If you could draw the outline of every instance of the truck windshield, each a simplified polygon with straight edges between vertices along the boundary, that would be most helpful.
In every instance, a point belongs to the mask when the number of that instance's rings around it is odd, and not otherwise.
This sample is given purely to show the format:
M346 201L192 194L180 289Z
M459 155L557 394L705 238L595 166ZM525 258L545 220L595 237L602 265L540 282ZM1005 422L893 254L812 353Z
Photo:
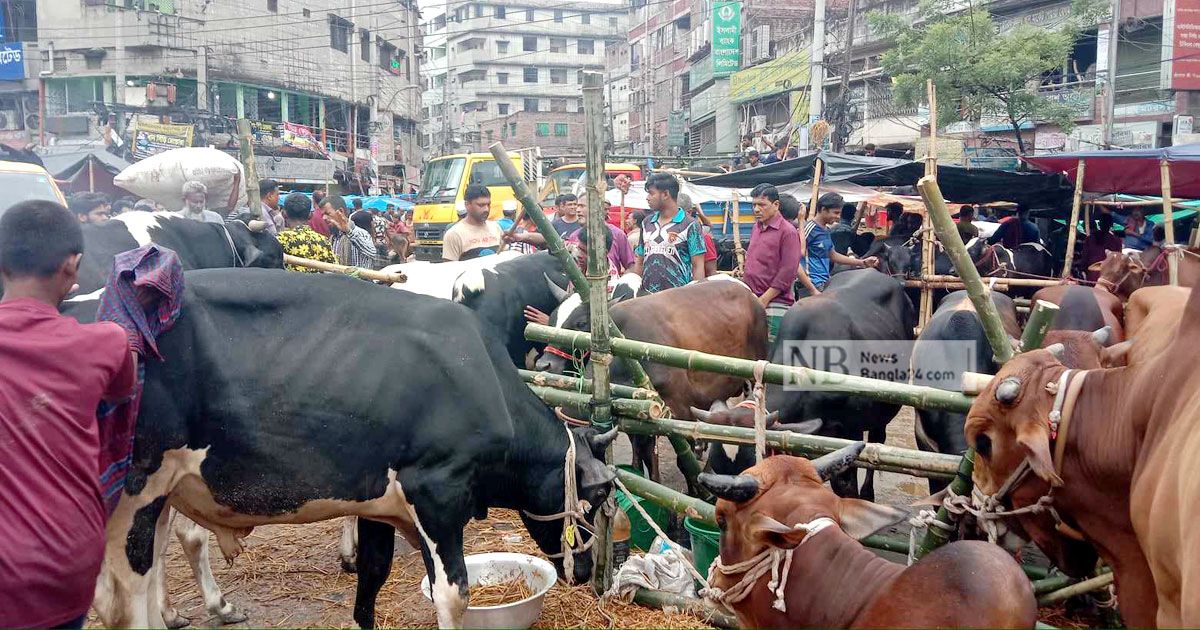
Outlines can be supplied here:
M573 168L554 171L548 176L546 188L549 195L556 196L560 194L565 194L572 193L576 183L584 176L584 169L580 168ZM547 203L553 204L555 200L551 197L546 199Z
M416 199L416 203L440 203L453 202L456 197L459 186L462 180L462 175L465 164L465 158L452 158L454 159L437 160L430 162L422 181L421 191Z
M497 162L492 160L477 162L472 165L469 181L470 184L478 184L490 187L503 186L509 186L509 182L504 176Z
M4 204L0 206L0 214L4 213L11 207L22 202L32 200L43 200L61 203L47 175L38 173L0 172L0 188L6 191Z

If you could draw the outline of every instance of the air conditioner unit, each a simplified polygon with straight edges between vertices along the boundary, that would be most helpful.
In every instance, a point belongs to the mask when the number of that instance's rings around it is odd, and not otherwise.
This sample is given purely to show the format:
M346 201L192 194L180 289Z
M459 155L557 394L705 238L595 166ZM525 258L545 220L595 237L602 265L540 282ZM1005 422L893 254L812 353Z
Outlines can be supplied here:
M17 130L21 128L21 119L17 111L13 110L0 110L0 130Z
M751 133L756 133L760 131L765 131L767 124L767 119L766 115L757 115L751 117L750 120Z
M770 25L763 25L753 30L753 36L754 48L752 56L752 62L760 62L771 58L770 43Z

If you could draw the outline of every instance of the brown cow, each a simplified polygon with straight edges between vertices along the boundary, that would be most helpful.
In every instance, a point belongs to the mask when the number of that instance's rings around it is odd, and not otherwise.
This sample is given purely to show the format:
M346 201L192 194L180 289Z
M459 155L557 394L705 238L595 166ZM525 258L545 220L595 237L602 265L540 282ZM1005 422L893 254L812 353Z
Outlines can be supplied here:
M978 453L973 476L978 489L991 497L987 505L1014 509L1048 502L1054 507L1003 518L1003 524L1033 540L1062 570L1079 577L1094 570L1095 551L1113 568L1124 620L1129 627L1200 626L1200 530L1192 526L1200 517L1200 471L1195 454L1200 451L1200 373L1193 369L1195 349L1186 342L1200 337L1200 294L1192 294L1177 324L1169 320L1171 308L1152 308L1138 327L1128 367L1069 373L1051 351L1039 350L1021 355L1006 364L972 406L966 425L967 437ZM1138 350L1144 344L1160 349L1155 354ZM1153 299L1153 291L1138 298Z
M720 498L716 506L718 524L722 531L719 560L710 571L711 596L731 606L742 628L785 627L851 628L862 627L944 628L948 627L1033 628L1037 611L1031 586L1018 564L997 546L979 541L952 542L909 566L893 563L864 548L857 540L908 516L903 510L856 499L839 498L823 483L854 460L865 444L860 442L812 461L787 455L770 457L738 476L702 474L700 482ZM773 570L781 574L779 586L773 590Z
M1041 288L1033 297L1033 304L1040 300L1057 305L1060 309L1053 322L1050 331L1093 331L1107 326L1112 329L1108 340L1112 343L1119 343L1125 339L1123 319L1124 315L1122 300L1111 293L1102 289L1069 284ZM1045 347L1058 341L1049 336L1042 346Z
M1126 254L1119 252L1109 252L1105 260L1097 264L1100 275L1097 286L1113 293L1123 301L1128 300L1134 291L1143 287L1168 284L1168 273L1167 258L1159 246L1152 246L1137 254ZM1200 283L1200 249L1184 249L1178 264L1178 286L1193 287Z

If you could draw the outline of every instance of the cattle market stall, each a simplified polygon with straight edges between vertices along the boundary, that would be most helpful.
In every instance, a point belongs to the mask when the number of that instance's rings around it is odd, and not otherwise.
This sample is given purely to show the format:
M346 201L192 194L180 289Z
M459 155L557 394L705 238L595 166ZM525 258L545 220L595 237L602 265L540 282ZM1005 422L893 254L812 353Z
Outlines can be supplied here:
M81 192L101 192L113 197L128 194L114 183L114 177L131 164L120 157L110 153L101 146L85 145L57 145L48 148L46 154L42 157L44 166L55 179L64 193L68 195Z
M626 433L646 433L669 437L686 478L693 479L700 468L686 440L694 437L729 444L767 444L784 451L811 456L831 452L848 442L799 434L678 421L652 413L639 419L623 415L621 408L633 408L636 401L657 396L640 359L686 368L756 378L755 362L648 344L623 338L610 318L596 316L607 309L594 309L591 329L610 332L611 338L529 324L525 338L590 352L597 372L607 372L608 356L618 359L632 376L633 388L609 386L606 379L579 379L527 372L522 375L545 397L548 388L593 393L572 395L570 402L562 396L546 396L547 400L570 403L571 409L605 429L613 423ZM783 384L794 378L833 379L859 396L922 407L967 411L973 398L960 393L865 378L855 379L804 368L769 364L759 373L764 381ZM969 494L973 452L963 457L927 453L872 444L855 460L855 466L903 472L941 479L953 477L952 489L960 495ZM589 265L587 277L573 264L528 187L524 184L500 142L490 148L518 197L547 239L549 248L576 286L588 285L588 277L604 277L603 270ZM711 505L701 497L691 497L620 470L616 472L623 486L644 499L704 521L713 521ZM951 247L956 258L965 257L965 248L953 228L950 216L933 180L923 188L924 200L932 213L945 213L931 224L945 242L956 241ZM934 526L919 544L886 537L876 537L868 542L878 548L922 555L948 540L947 530ZM1002 330L998 317L977 274L964 279L989 332ZM1038 303L1023 342L1023 348L1037 347L1055 310ZM1024 570L1037 581L1038 592L1054 596L1061 588L1071 588L1065 580L1047 579L1046 570L1027 565ZM987 335L1001 361L1013 354L1006 337ZM664 600L659 593L641 591L637 601L661 606ZM944 508L928 517L928 522L953 523L953 516ZM596 525L600 541L606 536L603 523ZM588 258L604 260L599 248ZM606 576L598 576L600 591ZM706 605L697 601L693 605L702 610Z
M1075 195L1068 232L1073 246L1081 205L1081 196L1084 191L1102 194L1116 193L1150 195L1160 194L1166 242L1168 246L1175 243L1173 208L1176 194L1183 199L1200 198L1200 142L1164 148L1120 151L1093 151L1045 156L1023 157L1024 161L1047 173L1060 173L1075 180ZM1178 259L1174 256L1168 256L1170 285L1178 285ZM1188 243L1193 247L1200 246L1200 232L1193 231ZM1073 247L1068 247L1068 266Z

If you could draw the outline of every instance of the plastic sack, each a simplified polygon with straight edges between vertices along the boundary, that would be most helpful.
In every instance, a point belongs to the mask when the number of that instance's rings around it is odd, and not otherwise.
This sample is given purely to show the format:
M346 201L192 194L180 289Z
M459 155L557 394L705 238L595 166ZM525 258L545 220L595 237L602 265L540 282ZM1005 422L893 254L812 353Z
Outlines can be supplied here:
M219 212L223 210L229 211L247 204L244 170L239 160L222 151L207 147L193 147L168 150L140 161L126 168L114 178L114 184L138 196L150 199L173 211L183 208L182 187L188 181L195 180L205 184L208 190L207 201L209 209Z
M633 555L618 569L610 591L607 595L629 602L638 588L668 592L692 598L695 594L695 585L692 573L689 569L690 555L679 545L656 537L651 546L651 550L644 555Z

